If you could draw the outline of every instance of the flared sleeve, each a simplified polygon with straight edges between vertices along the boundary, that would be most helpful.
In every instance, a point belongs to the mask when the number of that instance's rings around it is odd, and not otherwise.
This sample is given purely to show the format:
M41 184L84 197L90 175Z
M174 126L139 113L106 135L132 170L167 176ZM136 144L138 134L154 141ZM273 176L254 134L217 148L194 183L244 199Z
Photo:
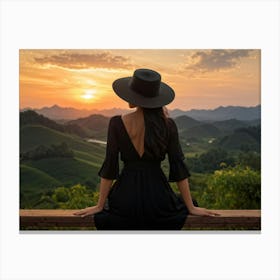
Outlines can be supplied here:
M101 168L100 169L98 173L99 176L103 178L110 179L112 180L117 178L119 174L119 150L117 138L117 117L112 117L109 122L107 137L106 156Z
M177 182L182 180L191 176L189 170L184 161L185 158L179 141L178 130L176 124L173 119L169 118L169 125L170 123L169 130L168 154L169 166L169 181L172 182Z

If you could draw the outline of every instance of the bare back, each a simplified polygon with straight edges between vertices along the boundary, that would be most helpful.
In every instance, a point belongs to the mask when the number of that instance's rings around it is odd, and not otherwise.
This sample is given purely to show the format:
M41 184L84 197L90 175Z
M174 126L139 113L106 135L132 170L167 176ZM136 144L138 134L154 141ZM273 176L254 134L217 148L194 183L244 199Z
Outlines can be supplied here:
M144 143L145 129L145 125L143 113L141 110L136 110L135 112L129 113L121 116L123 122L127 132L134 147L140 157L142 157L144 153Z

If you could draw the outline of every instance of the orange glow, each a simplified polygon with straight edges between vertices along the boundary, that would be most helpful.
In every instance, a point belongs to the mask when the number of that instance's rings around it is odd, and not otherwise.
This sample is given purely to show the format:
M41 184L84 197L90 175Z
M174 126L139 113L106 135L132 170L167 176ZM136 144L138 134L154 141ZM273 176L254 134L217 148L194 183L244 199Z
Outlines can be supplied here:
M162 77L162 81L170 85L175 91L176 95L175 99L168 107L172 109L179 108L184 110L205 108L206 109L229 105L254 106L260 103L260 50L249 51L243 50L119 50L20 50L20 108L30 107L39 108L56 104L62 107L74 107L80 109L85 108L89 109L128 108L127 103L119 98L112 90L112 82L118 78L131 76L136 68L149 68L158 71Z
M96 94L95 90L86 90L82 96L81 97L88 100L89 99L95 98L94 97L95 92Z

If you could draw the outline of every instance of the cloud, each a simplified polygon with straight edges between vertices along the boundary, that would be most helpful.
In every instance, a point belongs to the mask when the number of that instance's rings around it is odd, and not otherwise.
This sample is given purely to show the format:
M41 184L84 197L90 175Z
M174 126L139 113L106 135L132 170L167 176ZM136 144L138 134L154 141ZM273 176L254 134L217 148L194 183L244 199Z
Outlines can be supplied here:
M223 70L227 70L235 67L239 63L241 58L249 57L251 50L211 50L207 51L198 51L191 55L190 59L185 66L185 70L192 70L202 72L218 71Z
M72 69L82 69L95 68L124 69L130 69L133 65L129 58L123 56L117 55L113 55L109 52L91 53L64 52L59 54L48 55L41 57L34 57L35 61L40 64L48 64L61 67Z

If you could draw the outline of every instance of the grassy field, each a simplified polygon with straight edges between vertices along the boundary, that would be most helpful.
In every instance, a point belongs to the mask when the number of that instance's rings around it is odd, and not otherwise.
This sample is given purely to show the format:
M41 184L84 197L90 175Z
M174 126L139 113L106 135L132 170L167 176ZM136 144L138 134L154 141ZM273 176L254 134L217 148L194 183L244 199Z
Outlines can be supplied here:
M92 154L94 156L101 157L104 155L105 149L103 145L93 143L89 143L77 136L64 133L42 126L38 125L28 125L21 128L20 135L20 151L23 152L33 149L37 146L41 145L45 145L49 146L53 144L59 144L63 142L67 143L71 149L88 153Z
M98 178L97 173L99 168L75 158L47 158L39 160L27 162L25 164L44 172L50 175L50 176L63 183L64 186L69 186L74 184L83 183L87 180L90 180L97 183Z
M44 194L53 191L54 189L62 184L60 181L52 177L48 174L36 168L31 167L21 163L20 168L20 200L21 208L25 207L28 208L32 207L41 197Z
M37 159L25 157L21 157L20 172L20 180L21 208L31 208L39 203L41 207L51 207L46 196L51 197L54 190L58 187L65 187L70 188L77 184L85 185L92 192L96 191L99 181L98 172L103 162L105 155L105 148L104 144L90 143L75 134L64 133L42 125L36 124L26 124L20 128L20 152L23 153L36 150L37 147L42 145L48 148L54 145L60 145L64 142L74 155L63 157L54 156ZM208 131L202 135L201 128L197 130L200 134L196 137L187 138L180 134L180 140L187 165L190 158L199 157L203 154L211 149L219 147L215 141L216 139L225 148L230 156L236 158L240 151L239 147L241 143L250 143L251 146L259 147L252 139L251 135L243 131L239 132L234 132L223 138L209 134L213 129L207 125ZM207 181L210 175L208 171L201 173L195 173L190 169L192 175L189 180L192 194L198 201L203 189L207 187ZM168 178L169 175L169 166L167 156L161 164L163 171ZM175 192L178 191L176 183L170 183ZM122 162L119 167L122 168Z
M20 133L20 152L26 152L34 149L41 144L47 147L60 144L64 141L74 153L74 157L70 158L56 157L44 158L37 160L25 160L21 162L20 169L20 182L21 204L30 206L40 199L42 195L52 191L59 186L63 186L70 187L76 184L81 184L85 185L90 189L94 191L100 179L97 173L103 162L105 154L105 146L100 144L93 143L89 143L77 136L61 132L39 125L27 125L22 127Z

